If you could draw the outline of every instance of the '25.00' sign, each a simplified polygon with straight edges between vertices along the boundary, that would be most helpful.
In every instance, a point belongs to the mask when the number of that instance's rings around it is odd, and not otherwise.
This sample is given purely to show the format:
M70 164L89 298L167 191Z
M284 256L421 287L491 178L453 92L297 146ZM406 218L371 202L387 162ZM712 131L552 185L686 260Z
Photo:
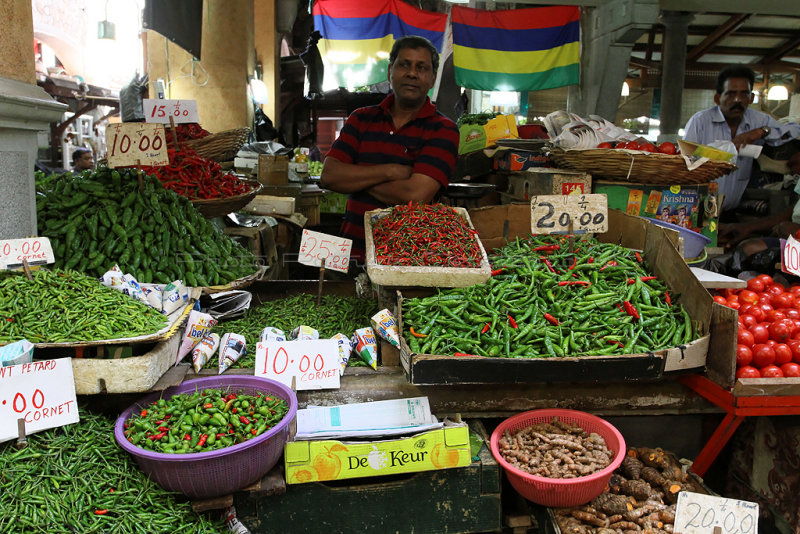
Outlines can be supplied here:
M130 166L134 165L161 166L169 164L163 124L135 123L118 123L109 125L106 135L108 149L107 160L110 167Z
M531 197L531 233L539 234L568 233L571 229L573 233L602 233L608 231L607 204L607 196L599 194L572 194L568 195L543 195Z

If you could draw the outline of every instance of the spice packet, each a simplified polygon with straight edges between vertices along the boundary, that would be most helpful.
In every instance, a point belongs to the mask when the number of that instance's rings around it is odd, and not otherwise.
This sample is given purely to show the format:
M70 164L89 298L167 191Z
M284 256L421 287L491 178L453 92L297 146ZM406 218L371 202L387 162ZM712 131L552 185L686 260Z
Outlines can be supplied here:
M373 369L377 370L377 361L378 347L374 331L370 326L356 330L352 338L352 342L356 352Z
M262 330L259 341L265 343L270 342L281 342L286 341L286 336L282 330L274 327L266 327Z
M143 294L144 294L148 304L155 309L159 311L163 312L162 292L160 287L156 285L143 285L141 287Z
M162 313L168 315L175 311L188 301L188 290L184 285L181 280L175 280L165 286L162 292Z
M309 326L305 325L300 325L292 330L289 340L315 340L319 339L319 332L315 329Z
M211 328L217 324L217 320L212 317L208 314L200 312L196 310L191 310L188 317L186 327L176 359L176 365L199 343L201 339L211 332Z
M210 333L202 338L198 344L192 349L192 363L196 373L199 373L203 367L210 359L218 349L220 342L220 336L215 333Z
M2 362L2 367L6 367L16 365L27 363L31 363L33 357L34 345L26 339L23 339L4 346L0 347L0 362Z
M243 335L232 333L227 333L222 336L220 343L219 358L219 374L221 374L237 361L246 353L246 341Z
M352 352L353 345L350 339L345 335L341 333L338 333L330 338L337 341L338 345L340 368L340 376L342 376L349 361L350 356Z
M393 315L388 309L383 309L371 317L371 323L375 331L383 338L393 345L399 348L399 334L397 324Z

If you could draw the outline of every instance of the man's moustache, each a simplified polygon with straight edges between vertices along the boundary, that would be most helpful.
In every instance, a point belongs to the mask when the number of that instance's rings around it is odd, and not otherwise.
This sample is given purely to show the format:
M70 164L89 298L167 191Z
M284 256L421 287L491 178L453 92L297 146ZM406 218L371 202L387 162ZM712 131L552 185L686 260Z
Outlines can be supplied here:
M736 104L732 106L731 109L735 109L744 110L744 106L743 106L739 104Z

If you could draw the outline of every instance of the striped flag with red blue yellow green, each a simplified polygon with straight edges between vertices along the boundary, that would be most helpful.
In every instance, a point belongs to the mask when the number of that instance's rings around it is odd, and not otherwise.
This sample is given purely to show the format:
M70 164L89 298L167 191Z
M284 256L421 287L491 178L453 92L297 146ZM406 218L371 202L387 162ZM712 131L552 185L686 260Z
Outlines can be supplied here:
M427 37L441 54L447 19L447 14L425 11L399 0L315 0L312 10L314 26L322 35L318 45L325 67L325 77L333 76L340 87L353 87L378 83L387 80L389 54L394 41L402 36L413 35Z
M491 91L536 91L579 83L580 37L580 8L576 6L560 6L490 11L458 6L453 6L451 13L453 44L453 61L457 85L467 88Z

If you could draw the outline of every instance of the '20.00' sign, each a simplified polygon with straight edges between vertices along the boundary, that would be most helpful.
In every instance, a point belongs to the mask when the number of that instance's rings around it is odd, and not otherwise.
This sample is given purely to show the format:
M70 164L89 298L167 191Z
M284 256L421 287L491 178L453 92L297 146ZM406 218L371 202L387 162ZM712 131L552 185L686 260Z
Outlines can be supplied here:
M584 195L573 194L569 195L543 195L531 197L531 233L538 234L569 233L570 229L574 233L602 233L608 231L607 204L607 196L599 194L588 194Z

